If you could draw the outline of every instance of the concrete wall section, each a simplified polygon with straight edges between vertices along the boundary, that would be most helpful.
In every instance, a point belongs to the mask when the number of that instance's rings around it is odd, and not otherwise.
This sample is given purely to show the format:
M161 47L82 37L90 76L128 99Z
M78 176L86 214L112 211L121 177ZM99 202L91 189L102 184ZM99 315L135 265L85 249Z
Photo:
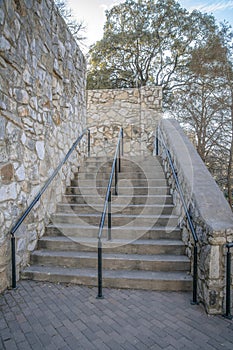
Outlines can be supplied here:
M124 148L125 154L137 155L145 153L153 150L154 132L156 126L161 117L162 91L161 87L143 87L139 89L94 90L88 90L87 95L88 105L87 103L88 125L91 129L92 141L92 150L93 154L101 156L108 153L113 154L116 144L116 139L121 125L124 129Z
M59 14L52 0L0 0L0 152L0 291L10 285L10 240L9 231L13 224L35 195L66 153L86 125L85 78L86 63L83 55ZM17 241L17 264L18 270L28 262L29 252L35 248L37 240L44 232L44 228L49 219L49 214L54 211L56 202L60 197L65 185L65 179L72 177L72 166L77 164L80 159L78 150L73 156L70 164L64 167L51 188L42 198L36 208L16 233Z
M178 177L183 189L186 202L189 208L199 240L198 247L198 291L199 299L204 303L209 314L223 313L225 306L225 277L226 255L224 244L233 240L233 215L227 201L199 156L195 149L182 130L177 121L173 120L162 120L160 124L160 129L174 162ZM183 239L187 248L187 254L192 258L193 250L193 241L181 204L177 190L168 165L168 159L160 142L160 153L163 158L164 167L171 186L180 219L180 223L182 227Z

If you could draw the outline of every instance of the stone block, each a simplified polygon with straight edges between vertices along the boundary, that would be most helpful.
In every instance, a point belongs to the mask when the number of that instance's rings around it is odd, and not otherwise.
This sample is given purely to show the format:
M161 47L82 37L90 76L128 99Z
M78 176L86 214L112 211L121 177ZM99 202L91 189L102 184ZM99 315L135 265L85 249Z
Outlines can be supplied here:
M3 184L7 184L11 182L13 182L12 181L14 177L14 167L12 163L11 163L3 165L0 169L0 177L2 181Z
M219 261L220 257L219 246L211 246L210 259L210 267L209 278L212 279L217 279L219 278L220 268L219 263L221 262Z
M26 90L22 89L15 88L13 91L13 94L17 102L24 104L28 104L29 102L29 96Z
M0 190L0 202L5 202L11 200L16 200L17 196L17 184L15 182L8 185L1 185Z
M18 112L19 117L27 117L31 114L30 113L28 106L19 106L17 110Z
M1 99L0 101L0 109L2 110L6 110L6 105ZM1 116L0 118L2 119Z
M36 144L36 148L37 154L40 160L43 160L45 155L45 146L44 141L37 141Z
M9 50L10 50L11 46L9 41L2 35L0 37L0 51L4 51L2 52Z
M7 151L6 144L5 142L0 140L0 163L2 163L7 162L9 158L8 155Z
M24 181L25 179L25 169L24 165L22 165L16 170L15 174L16 180L20 182L20 181Z

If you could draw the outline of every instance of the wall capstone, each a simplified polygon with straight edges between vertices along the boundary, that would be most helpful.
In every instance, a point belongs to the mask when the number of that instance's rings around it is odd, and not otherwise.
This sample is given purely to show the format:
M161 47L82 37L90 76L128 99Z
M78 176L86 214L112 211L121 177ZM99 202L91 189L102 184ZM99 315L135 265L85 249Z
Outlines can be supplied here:
M163 137L172 157L179 180L183 190L185 200L191 216L199 240L198 245L198 299L203 302L209 314L215 314L224 313L225 307L225 300L226 252L225 243L232 242L233 236L233 214L223 194L209 172L192 144L182 130L177 120L161 119L160 127ZM182 230L182 237L186 247L186 252L193 262L192 256L194 243L172 174L169 166L167 157L162 146L159 148L168 181L171 186L171 190Z

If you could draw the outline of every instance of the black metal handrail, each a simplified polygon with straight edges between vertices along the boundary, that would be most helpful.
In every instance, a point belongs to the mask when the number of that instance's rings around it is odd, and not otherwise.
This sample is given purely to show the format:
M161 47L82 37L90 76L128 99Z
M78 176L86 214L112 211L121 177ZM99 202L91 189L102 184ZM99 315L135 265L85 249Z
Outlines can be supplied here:
M121 172L121 153L123 156L123 128L121 128L119 132L115 153L113 161L110 175L103 209L99 226L98 237L98 292L97 299L103 299L102 288L102 241L101 239L107 211L108 209L108 240L111 240L111 226L112 228L111 219L111 198L112 200L111 190L114 174L115 172L115 182L114 186L115 190L115 195L118 195L118 172Z
M197 304L197 248L198 238L194 228L194 226L191 218L189 212L184 196L183 191L178 179L177 172L175 169L170 152L167 147L162 134L160 130L160 134L159 132L159 127L157 132L156 139L156 155L158 155L159 151L159 141L161 141L165 150L169 163L176 185L177 189L179 193L180 197L185 213L194 241L193 268L193 297L192 304Z
M227 253L227 257L226 262L227 260L226 269L226 312L224 315L225 318L231 319L233 318L231 314L231 253L230 249L233 247L233 243L228 243L227 245L226 243Z
M77 139L73 144L66 155L43 186L29 205L11 229L10 231L11 237L11 246L12 268L12 288L15 289L16 287L16 256L15 237L15 233L20 226L31 211L37 202L38 202L42 195L46 190L58 173L64 164L68 159L83 137L87 132L88 138L88 156L90 156L90 130L86 128L83 132Z

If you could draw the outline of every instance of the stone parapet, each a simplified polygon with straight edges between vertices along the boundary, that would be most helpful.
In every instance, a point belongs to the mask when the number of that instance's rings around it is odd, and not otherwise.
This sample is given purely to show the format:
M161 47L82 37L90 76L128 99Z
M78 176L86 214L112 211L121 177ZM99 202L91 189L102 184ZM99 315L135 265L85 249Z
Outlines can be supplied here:
M232 241L233 235L233 214L224 196L191 143L182 130L178 122L174 120L163 119L159 127L168 148L171 154L184 195L199 241L198 244L198 294L199 300L203 302L208 313L213 314L223 313L225 306L225 285L226 253L225 244ZM166 174L171 187L175 203L180 219L183 235L183 240L186 246L187 255L192 259L193 249L193 239L184 213L176 186L169 167L165 151L160 143L159 152L163 159L163 163Z
M87 109L88 125L91 129L92 141L92 150L93 154L100 156L113 153L115 149L117 136L121 125L124 129L124 148L125 154L137 155L153 151L154 131L161 117L162 99L162 87L142 87L138 89L120 89L112 90L108 89L100 90L87 90Z
M10 240L9 231L13 224L30 202L59 163L86 125L85 60L83 55L60 15L52 0L1 0L0 6L0 159L0 291L10 285ZM67 182L72 178L72 172L81 160L80 149L78 149L56 178L50 188L43 196L35 208L16 233L17 245L17 274L28 262L29 252L34 249L37 243L37 239L43 235L45 226L50 219L50 215L55 209L55 203L59 200Z

